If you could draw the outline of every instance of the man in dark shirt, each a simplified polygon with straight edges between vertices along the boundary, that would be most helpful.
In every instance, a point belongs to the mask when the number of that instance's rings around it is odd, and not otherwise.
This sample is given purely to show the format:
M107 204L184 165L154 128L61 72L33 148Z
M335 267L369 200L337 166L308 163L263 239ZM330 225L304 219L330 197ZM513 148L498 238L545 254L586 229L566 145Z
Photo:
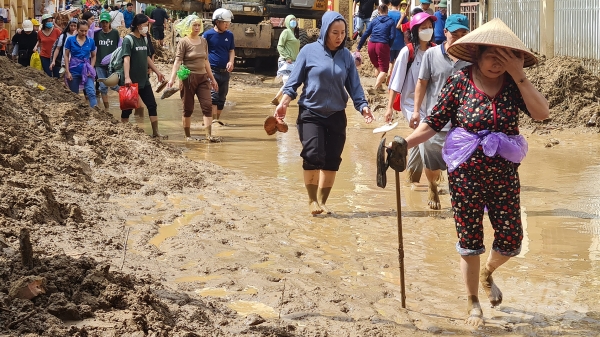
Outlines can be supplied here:
M359 34L362 36L362 34L370 22L371 20L371 16L375 7L379 4L377 0L355 0L353 6L354 28L354 32L352 37L355 41ZM358 6L358 10L356 13L356 6Z
M151 20L152 19L156 21L152 25L152 35L158 43L159 47L163 47L164 34L165 24L168 22L169 16L165 9L158 3L155 8L150 15Z

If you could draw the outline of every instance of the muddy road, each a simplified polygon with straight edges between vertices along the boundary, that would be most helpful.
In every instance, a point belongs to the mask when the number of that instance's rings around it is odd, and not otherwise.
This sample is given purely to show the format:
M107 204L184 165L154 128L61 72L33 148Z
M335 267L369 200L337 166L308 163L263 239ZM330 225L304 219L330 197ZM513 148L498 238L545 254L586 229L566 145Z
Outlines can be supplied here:
M268 137L263 133L262 120L273 110L269 103L278 86L250 75L238 74L239 81L231 89L228 104L222 118L229 125L217 127L214 133L224 139L222 144L184 143L180 123L180 101L174 97L162 102L161 128L169 134L171 144L185 148L185 156L193 160L207 160L237 173L230 177L237 183L221 199L202 191L194 195L175 196L154 209L156 213L137 218L129 216L131 254L127 261L132 266L151 263L166 283L186 292L221 302L241 315L259 314L273 324L294 324L299 335L314 335L314 327L333 335L366 336L391 333L398 335L421 332L466 335L472 332L463 326L465 298L454 245L456 241L448 193L443 196L441 212L427 209L426 185L413 187L402 185L408 311L400 308L395 199L393 174L388 172L388 188L376 188L374 151L381 136L372 134L375 125L367 126L349 104L348 137L341 168L329 202L336 214L329 216L308 217L301 169L300 146L294 123L297 113L294 105L288 112L289 133ZM496 309L485 309L486 327L474 333L484 335L597 335L600 328L600 221L597 143L600 137L597 133L574 130L558 132L542 125L522 129L530 144L530 153L521 168L523 216L526 231L523 252L498 273L498 283L506 296L503 305ZM165 208L170 212L184 210L175 221L163 221ZM226 227L219 231L207 224L213 220ZM403 136L409 134L409 128L401 127L395 131ZM199 116L195 116L197 133L201 134ZM147 121L142 118L135 122L148 129ZM487 247L491 246L489 221ZM162 222L157 230L151 222ZM198 208L192 206L200 202L206 206Z
M0 272L0 317L5 335L88 336L422 336L436 334L491 336L598 336L600 332L600 228L599 134L596 129L571 129L559 131L544 124L522 128L531 148L520 169L525 237L522 254L493 275L505 296L499 309L484 308L485 326L475 331L465 327L466 301L454 246L456 240L447 187L440 212L428 210L426 186L401 185L408 309L401 309L400 300L394 177L389 170L387 189L379 189L375 182L375 150L381 136L371 133L382 121L367 126L349 104L347 141L339 174L328 203L334 215L308 216L295 121L297 110L294 104L288 111L289 133L267 136L261 126L264 119L274 109L268 104L279 87L268 79L237 73L222 119L228 125L216 127L213 133L224 138L222 143L185 142L181 125L181 104L176 95L159 103L160 128L170 139L162 144L147 138L151 126L147 117L132 117L130 126L113 122L110 115L100 114L75 103L65 103L52 110L42 110L51 97L22 85L16 73L0 89L18 94L4 95L0 101L9 129L2 130L2 205ZM9 288L25 275L45 276L48 286L45 293L32 300L10 299ZM32 270L23 269L18 254L18 229L30 227L36 260ZM200 112L193 115L192 134L202 135ZM111 115L119 116L117 97L111 93ZM57 91L51 94L64 101L75 96ZM486 246L491 247L490 225L486 219ZM23 134L21 120L37 131ZM387 136L411 132L403 125ZM49 211L56 203L62 212L58 216ZM55 166L38 172L45 162ZM50 89L51 82L40 82Z

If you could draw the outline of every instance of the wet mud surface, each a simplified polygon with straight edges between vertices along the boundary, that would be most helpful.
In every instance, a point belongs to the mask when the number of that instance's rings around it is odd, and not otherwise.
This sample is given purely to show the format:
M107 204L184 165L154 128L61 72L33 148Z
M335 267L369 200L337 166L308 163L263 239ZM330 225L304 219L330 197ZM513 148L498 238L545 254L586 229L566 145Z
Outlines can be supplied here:
M181 102L174 96L159 103L160 129L170 137L166 143L149 139L148 116L132 118L131 125L118 124L118 96L111 94L110 114L89 109L83 100L30 69L11 70L14 65L0 61L0 69L11 77L0 81L0 105L6 126L0 130L0 246L0 333L9 335L80 336L416 336L436 334L491 336L597 336L600 329L600 221L600 200L597 175L599 135L591 129L564 130L527 126L521 130L530 143L530 153L520 168L525 237L523 252L493 276L504 293L504 303L496 309L484 307L486 326L473 331L464 326L466 303L454 245L456 240L448 193L442 195L442 211L428 211L425 185L412 188L401 181L407 310L400 306L394 173L388 171L388 188L376 188L374 152L381 136L371 133L382 121L367 126L348 105L348 135L342 165L328 203L334 215L309 217L304 192L298 136L294 126L298 108L290 107L288 114L289 133L266 136L261 123L274 108L268 104L279 86L270 79L240 73L232 86L222 119L226 126L215 126L213 133L224 138L222 143L185 142L181 128ZM10 289L28 275L45 278L45 292L30 300L10 297ZM20 228L30 228L34 255L33 269L23 266L18 250ZM203 135L200 112L193 115L192 134ZM46 90L24 87L24 78L35 78ZM385 136L410 133L402 126ZM486 245L491 246L490 228L486 220Z

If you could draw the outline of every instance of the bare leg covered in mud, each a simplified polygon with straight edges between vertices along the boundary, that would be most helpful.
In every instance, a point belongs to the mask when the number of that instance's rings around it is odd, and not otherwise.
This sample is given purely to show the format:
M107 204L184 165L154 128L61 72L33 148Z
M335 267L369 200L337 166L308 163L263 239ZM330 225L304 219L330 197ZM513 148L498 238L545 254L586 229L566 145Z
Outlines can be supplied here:
M309 202L308 200L309 206L309 210L312 215L322 214L323 210L317 201L318 197L317 198L319 183L319 178L320 174L319 170L304 170L304 178L305 186L308 194Z
M152 137L155 138L164 139L168 139L168 136L165 136L159 133L158 130L158 117L156 116L150 116L150 118L152 129Z
M218 110L217 107L217 105L213 105L212 108L212 115L215 120L218 121L220 120L220 116L222 112L222 110Z
M466 288L468 301L467 306L467 313L468 315L465 321L467 325L476 327L484 325L483 313L479 302L478 295L479 272L480 266L480 259L479 255L474 255L472 256L461 256L460 266Z
M327 214L332 214L332 211L325 205L333 185L335 181L336 173L335 171L331 171L321 170L320 173L318 195L318 201L323 211Z
M441 170L430 170L426 168L424 170L429 183L428 194L429 192L428 203L430 209L437 210L441 209L441 205L439 197L438 184L441 174Z
M493 280L492 273L500 266L510 259L510 257L502 255L496 251L492 250L484 267L481 271L479 277L480 282L484 291L488 297L489 300L492 307L496 307L502 303L503 296L501 291L498 287Z

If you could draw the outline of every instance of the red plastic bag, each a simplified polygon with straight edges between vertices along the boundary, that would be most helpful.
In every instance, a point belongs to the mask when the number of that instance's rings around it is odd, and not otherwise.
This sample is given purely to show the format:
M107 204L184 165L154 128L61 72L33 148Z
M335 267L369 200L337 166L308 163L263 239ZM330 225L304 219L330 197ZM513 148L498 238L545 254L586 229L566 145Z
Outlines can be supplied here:
M396 111L400 111L401 109L400 103L401 101L401 95L399 92L395 97L393 104L393 109Z
M139 107L139 98L138 83L131 83L133 84L121 86L119 89L119 93L120 109L125 110L135 109Z

